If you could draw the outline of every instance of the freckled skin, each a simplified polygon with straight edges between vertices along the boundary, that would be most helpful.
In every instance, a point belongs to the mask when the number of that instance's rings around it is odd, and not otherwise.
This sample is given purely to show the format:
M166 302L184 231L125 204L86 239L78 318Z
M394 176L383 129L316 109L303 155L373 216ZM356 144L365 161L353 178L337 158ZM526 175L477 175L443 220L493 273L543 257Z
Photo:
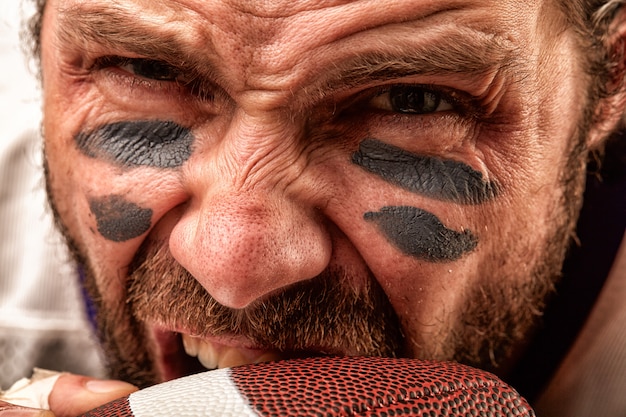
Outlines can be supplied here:
M125 121L107 124L101 126L91 131L78 133L75 137L75 141L80 151L89 157L103 159L124 167L149 166L160 168L173 168L180 167L190 156L193 137L189 130L173 122L153 120L155 121Z
M498 189L494 183L484 181L482 174L465 164L460 162L416 155L375 139L366 139L361 143L358 151L353 154L352 161L366 170L393 184L404 188L410 191L438 199L463 204L479 204L495 197Z
M377 225L380 230L389 241L405 253L415 258L435 262L455 261L474 250L478 243L478 239L468 230L459 232L446 228L436 216L420 208L406 207L383 207L377 212L368 212L364 214L364 219Z
M140 236L151 227L152 210L144 208L126 200L120 196L113 195L102 198L95 198L90 200L89 204L91 211L96 218L98 231L105 238L114 242L124 242Z
M151 332L154 321L134 322L135 314L115 314L126 299L127 270L143 248L162 241L170 255L162 262L177 265L220 305L241 311L302 282L314 281L328 271L341 270L340 280L346 288L364 289L374 279L400 320L403 339L402 355L488 364L494 358L507 360L507 345L523 338L538 307L522 291L549 280L558 272L574 219L563 206L583 194L563 187L582 168L570 155L585 99L577 43L569 32L554 27L547 2L529 2L520 14L518 1L506 0L443 2L421 0L375 1L161 1L117 0L110 9L109 32L125 39L115 44L94 23L105 17L108 1L49 0L42 28L42 70L45 92L44 133L50 199L69 238L89 267L88 280L99 292L101 316L110 320L111 339L119 338L122 369L137 369L137 363L161 362L132 329ZM480 99L476 116L456 110L409 116L371 104L389 101L388 89L395 85L428 86L432 90ZM122 67L86 69L82 64L106 55L140 56L183 65L189 82L197 77L206 94L199 96L177 84L151 79ZM456 65L458 54L445 47L453 37L460 50L472 45L471 51L504 50L494 55L520 57L508 67L490 58L488 72L438 71ZM165 317L197 317L206 315L205 303L185 304L188 299L174 291L171 304L146 293L146 305ZM119 122L148 119L171 121L194 132L193 155L186 154L192 138L182 129L173 144L144 134L148 130L178 130L167 122ZM436 57L442 54L450 63L437 58L427 73L396 65L416 56ZM98 39L85 42L84 32L64 43L59 30L82 17L82 28ZM374 72L387 74L379 80L354 57L380 59ZM511 319L506 329L494 328L498 320L480 321L492 311ZM149 224L148 211L130 202L143 202L152 210L151 229L135 240ZM145 40L153 47L138 50L127 34ZM324 77L336 69L359 77ZM96 199L86 208L85 196L125 196ZM347 339L336 342L346 353L353 347ZM164 59L162 51L176 52L176 60ZM95 215L101 233L90 233ZM182 319L172 323L172 330L186 327ZM155 366L155 382L167 377ZM473 316L466 311L471 304L481 311ZM522 292L516 299L497 297Z

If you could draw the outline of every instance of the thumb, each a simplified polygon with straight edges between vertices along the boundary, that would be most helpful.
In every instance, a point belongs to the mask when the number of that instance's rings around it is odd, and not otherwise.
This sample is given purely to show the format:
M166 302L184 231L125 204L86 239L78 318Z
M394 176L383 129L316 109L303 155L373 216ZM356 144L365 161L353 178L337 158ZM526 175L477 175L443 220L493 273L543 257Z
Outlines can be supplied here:
M62 374L55 384L48 398L50 408L57 417L76 416L84 413L92 409L118 398L128 395L138 389L135 386L125 382L114 380L101 380L88 377L71 374Z

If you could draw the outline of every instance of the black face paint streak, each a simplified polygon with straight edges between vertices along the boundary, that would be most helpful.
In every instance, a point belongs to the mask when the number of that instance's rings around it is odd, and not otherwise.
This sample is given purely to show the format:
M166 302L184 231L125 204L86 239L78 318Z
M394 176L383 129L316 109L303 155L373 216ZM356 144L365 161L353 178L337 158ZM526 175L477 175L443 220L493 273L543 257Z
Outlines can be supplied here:
M75 137L75 141L80 151L87 156L108 161L124 167L149 166L159 168L175 168L180 166L190 157L193 138L190 130L170 121L124 121L103 125L90 132L80 132Z
M479 240L468 230L460 232L446 228L436 216L428 212L418 208L406 206L383 207L379 212L368 212L364 214L364 220L375 223L388 240L404 253L419 259L434 262L456 261L476 248Z
M149 209L142 208L135 204L125 200L122 196L113 195L107 197L96 199L92 199L89 203L91 211L96 217L98 232L105 238L111 241L118 242L123 242L140 236L150 229L153 211Z
M455 202L462 204L477 204L482 203L496 196L497 192L497 185L492 182L486 182L481 173L461 162L416 155L399 148L374 139L366 139L361 143L358 151L353 154L352 161L366 170L393 184L415 193L419 193L436 199Z

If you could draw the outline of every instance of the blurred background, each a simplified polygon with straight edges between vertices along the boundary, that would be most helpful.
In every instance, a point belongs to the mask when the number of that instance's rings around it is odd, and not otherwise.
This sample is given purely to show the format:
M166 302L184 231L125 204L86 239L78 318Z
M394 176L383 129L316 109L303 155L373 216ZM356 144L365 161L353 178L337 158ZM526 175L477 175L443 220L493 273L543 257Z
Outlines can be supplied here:
M5 389L21 377L30 377L33 366L96 376L103 376L101 359L88 322L78 283L78 276L54 227L46 200L42 166L40 128L41 113L39 88L34 63L23 54L20 45L20 33L24 19L32 15L33 7L28 0L0 0L0 388Z

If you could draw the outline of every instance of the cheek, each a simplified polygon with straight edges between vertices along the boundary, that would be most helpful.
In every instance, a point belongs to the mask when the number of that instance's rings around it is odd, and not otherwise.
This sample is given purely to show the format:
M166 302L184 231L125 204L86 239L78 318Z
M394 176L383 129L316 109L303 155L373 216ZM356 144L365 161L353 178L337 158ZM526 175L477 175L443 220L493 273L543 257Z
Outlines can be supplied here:
M413 195L390 185L381 180L373 179L357 168L351 167L336 178L342 178L339 188L333 193L339 197L329 204L326 213L351 243L358 255L362 259L393 302L398 304L398 313L425 305L426 301L420 298L444 287L449 288L463 282L461 270L471 269L475 258L475 253L481 251L481 233L474 233L474 225L462 208L446 202L439 202ZM426 296L429 304L432 299ZM441 294L434 298L440 300Z
M349 238L372 269L376 268L382 271L395 270L397 265L406 265L413 276L417 264L432 263L437 270L466 258L481 246L480 233L475 230L476 224L471 214L484 205L468 205L446 200L450 197L458 198L463 195L459 192L446 193L448 187L434 186L424 193L399 186L393 181L389 184L387 176L391 171L375 164L376 176L369 169L363 170L361 162L355 164L336 178L341 178L341 189L335 192L337 206L329 205L329 215ZM423 178L446 178L453 177L447 172L440 173L436 170L427 170L428 175L416 176L424 182L419 184L421 190L434 182ZM388 161L393 159L377 155L377 160ZM476 183L476 189L484 189L485 183ZM490 200L499 198L490 193ZM409 164L414 168L420 164ZM380 145L375 151L380 152Z
M97 231L106 239L115 242L124 242L142 235L150 229L153 210L148 208L143 208L136 204L126 200L121 196L115 195L111 195L106 197L90 199L89 204L91 212L95 217L97 224Z
M490 200L498 195L497 184L486 179L481 172L477 171L463 162L451 159L442 159L413 153L375 139L366 139L359 145L359 150L352 155L352 162L372 174L395 186L416 194L439 200L469 205L480 204Z
M113 166L107 162L88 157L76 148L73 138L68 139L50 134L46 138L47 161L50 170L49 185L60 219L70 238L77 248L82 258L88 259L101 286L106 286L114 298L123 295L118 293L123 289L115 278L122 276L144 239L163 216L187 199L175 170L150 167L141 167L128 170Z
M456 316L464 303L463 295L482 278L479 273L481 263L486 261L484 240L486 236L484 220L495 206L499 206L500 196L490 194L488 201L478 204L461 204L445 198L435 199L430 195L423 196L411 190L388 183L382 175L375 174L353 163L334 175L338 187L334 193L337 197L328 207L327 214L346 236L360 257L382 287L403 323L403 328L409 340L419 345L426 338L432 341L445 326L458 320ZM476 188L483 190L486 183L475 181ZM386 174L389 170L377 170Z
M382 207L379 212L368 212L364 214L364 219L375 224L386 239L403 253L415 258L432 262L452 262L473 251L478 243L477 238L468 230L457 232L444 226L435 215L419 208L407 206Z
M139 120L108 123L90 131L80 131L74 138L78 149L86 156L108 162L124 168L147 166L164 169L181 167L191 156L192 150L193 137L190 130L171 121L153 120Z

